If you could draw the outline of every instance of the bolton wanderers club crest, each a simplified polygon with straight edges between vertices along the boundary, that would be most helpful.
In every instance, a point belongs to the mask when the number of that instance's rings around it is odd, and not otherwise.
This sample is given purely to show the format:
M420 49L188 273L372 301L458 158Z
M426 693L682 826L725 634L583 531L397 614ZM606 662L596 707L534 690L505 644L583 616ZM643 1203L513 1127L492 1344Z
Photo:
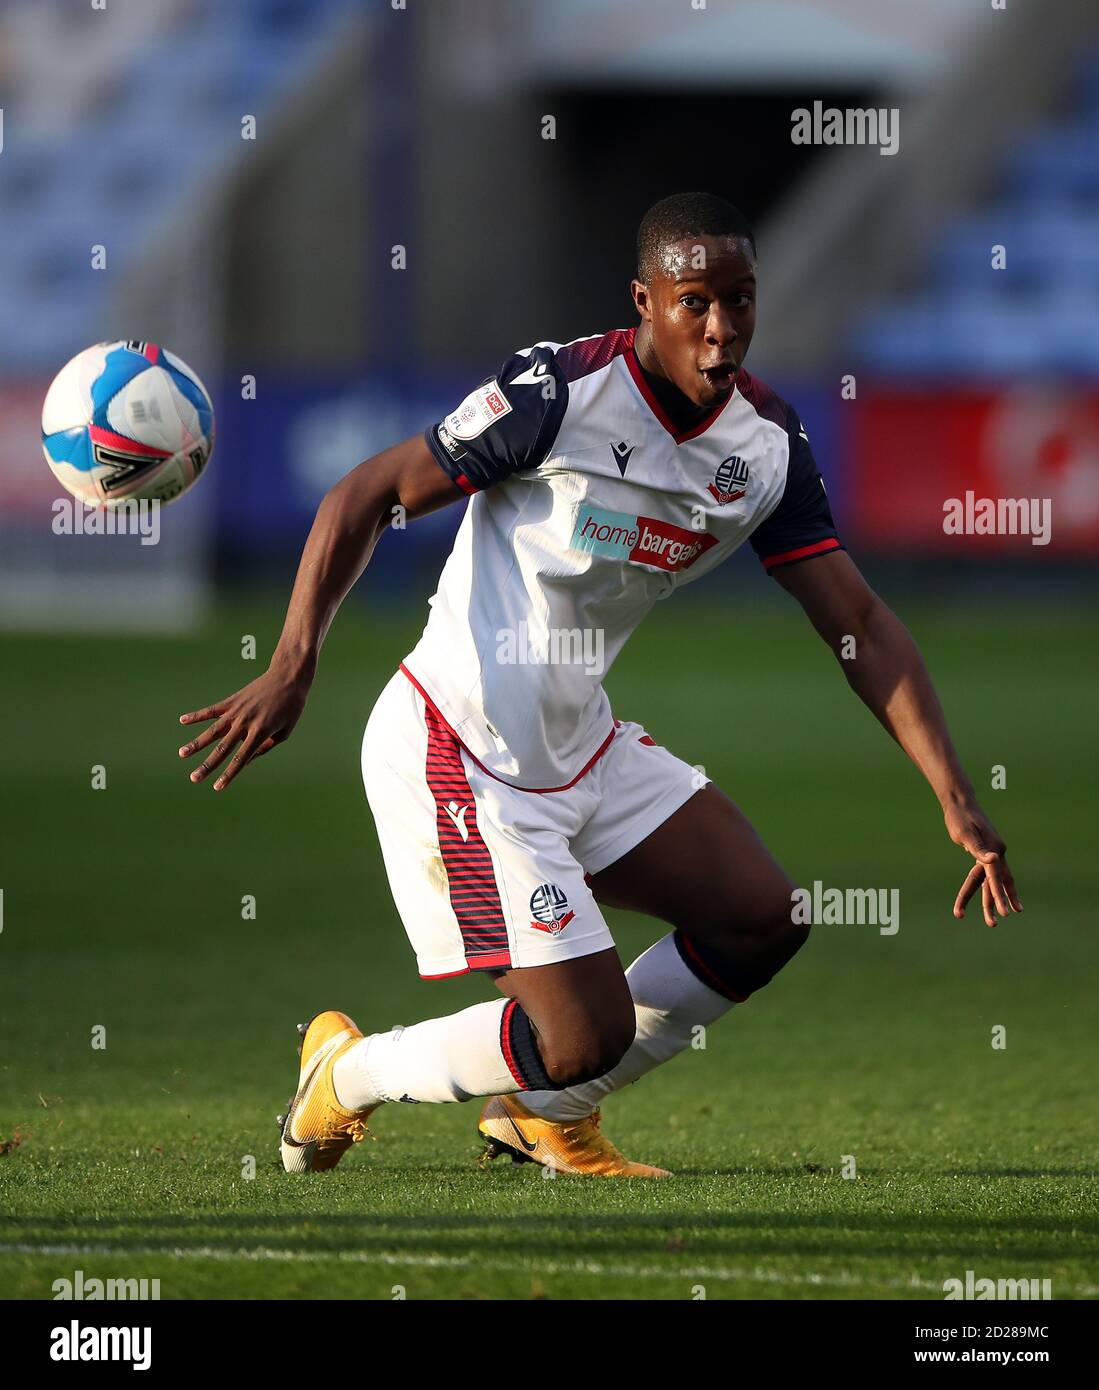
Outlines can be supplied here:
M708 490L721 506L745 496L749 477L749 468L739 456L730 456L721 462L716 472L714 481L708 485Z
M539 886L530 897L530 911L532 916L531 927L555 935L559 934L575 916L574 912L569 910L567 896L555 885L546 883Z

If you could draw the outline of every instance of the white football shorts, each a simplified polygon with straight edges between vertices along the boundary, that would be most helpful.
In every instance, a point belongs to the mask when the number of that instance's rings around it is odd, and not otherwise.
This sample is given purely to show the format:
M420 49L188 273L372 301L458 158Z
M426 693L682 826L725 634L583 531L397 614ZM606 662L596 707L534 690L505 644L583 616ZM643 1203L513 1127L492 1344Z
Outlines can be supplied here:
M615 721L614 736L601 757L570 788L545 792L521 790L483 770L407 675L399 669L381 693L367 723L362 746L363 777L394 899L424 979L444 978L478 970L536 966L602 951L615 944L586 880L638 845L710 779L654 742L637 723Z

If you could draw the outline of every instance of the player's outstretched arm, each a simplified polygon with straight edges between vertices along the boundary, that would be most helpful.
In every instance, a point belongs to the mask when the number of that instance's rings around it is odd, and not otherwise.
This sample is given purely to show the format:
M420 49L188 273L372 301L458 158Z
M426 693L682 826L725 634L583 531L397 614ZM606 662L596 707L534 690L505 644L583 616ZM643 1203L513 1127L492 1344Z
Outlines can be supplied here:
M981 808L951 740L944 715L919 649L903 624L870 588L848 555L838 550L774 572L777 579L801 604L819 634L838 656L848 682L925 776L940 802L949 836L975 860L959 891L953 909L955 917L961 918L969 901L980 889L984 918L991 928L998 918L1022 909L1006 857L1006 845Z
M178 750L182 759L205 751L203 761L190 773L191 782L200 782L229 758L229 762L214 782L215 791L224 789L248 763L288 738L302 713L316 670L321 645L343 599L363 572L378 539L400 506L411 520L466 496L437 464L422 436L415 436L361 463L336 484L322 500L302 554L282 633L267 671L235 694L179 717L184 726L212 721L205 730Z

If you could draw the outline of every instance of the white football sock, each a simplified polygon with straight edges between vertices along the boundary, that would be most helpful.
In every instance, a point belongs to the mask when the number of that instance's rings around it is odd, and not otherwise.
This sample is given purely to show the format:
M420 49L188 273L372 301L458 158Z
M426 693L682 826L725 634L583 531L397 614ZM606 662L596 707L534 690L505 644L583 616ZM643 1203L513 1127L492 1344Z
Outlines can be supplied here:
M514 1092L520 1089L505 1060L501 1045L501 1019L509 1001L503 999L477 1004L455 1014L367 1036L348 1049L333 1065L333 1084L340 1104L355 1111L386 1101L455 1102L481 1096Z
M707 987L684 965L670 932L638 957L625 973L634 1000L637 1026L634 1042L613 1070L596 1080L557 1091L532 1091L521 1094L522 1105L545 1119L561 1122L579 1120L590 1114L609 1094L633 1082L692 1045L695 1026L712 1024L733 1006L733 1002Z

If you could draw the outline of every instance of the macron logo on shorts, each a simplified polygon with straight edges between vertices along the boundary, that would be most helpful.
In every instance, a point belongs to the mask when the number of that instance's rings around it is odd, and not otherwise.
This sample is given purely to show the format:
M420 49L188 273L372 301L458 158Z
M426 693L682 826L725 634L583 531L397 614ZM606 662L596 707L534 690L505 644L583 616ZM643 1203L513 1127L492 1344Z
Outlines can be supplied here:
M470 809L468 805L459 806L456 801L452 800L443 808L465 842L469 840L469 830L465 822L465 817Z
M691 565L717 541L714 536L682 528L665 521L589 507L581 507L571 540L572 547L594 554L623 560L670 572L680 571Z

